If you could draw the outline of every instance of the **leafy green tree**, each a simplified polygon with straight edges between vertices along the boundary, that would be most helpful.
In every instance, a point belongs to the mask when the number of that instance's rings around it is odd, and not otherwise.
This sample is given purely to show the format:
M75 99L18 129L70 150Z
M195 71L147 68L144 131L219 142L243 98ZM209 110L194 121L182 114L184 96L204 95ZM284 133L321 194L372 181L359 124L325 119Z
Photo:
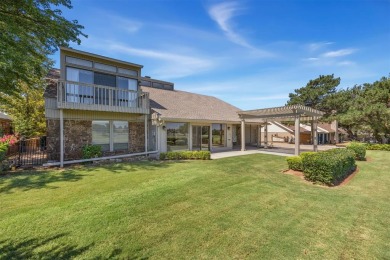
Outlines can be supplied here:
M72 8L70 0L0 0L0 92L4 94L17 96L22 91L20 81L27 84L22 86L34 87L35 78L43 78L46 74L53 62L47 57L58 50L58 46L68 46L68 42L73 42L80 43L79 35L87 36L80 31L84 28L76 20L72 21L66 20L62 15L61 10L53 8Z
M305 87L302 87L293 91L296 93L290 93L289 96L290 99L287 103L287 105L305 105L322 111L328 114L332 114L332 109L325 105L326 99L332 94L336 92L336 88L340 83L340 78L334 78L334 74L330 75L321 75L317 78L308 82Z
M361 86L353 86L355 87L340 90L330 95L326 100L323 105L329 111L333 112L325 117L325 121L330 121L337 120L340 127L344 128L347 132L350 138L355 139L357 131L361 128L361 122L355 118L359 117L353 113L356 111L350 110L353 105L357 96L361 95L362 90Z
M45 111L43 95L46 83L43 79L37 79L31 83L35 86L33 87L28 86L25 82L18 82L18 89L21 91L19 96L13 96L2 93L0 93L0 98L2 101L0 104L0 109L10 115L13 120L14 129L16 133L27 138L32 137L41 136L45 134L46 130L45 116L44 111Z
M355 121L367 126L371 129L375 138L378 142L382 142L382 137L390 138L390 78L385 77L371 84L367 83L362 86L361 93L354 98L353 103L346 114L351 116Z

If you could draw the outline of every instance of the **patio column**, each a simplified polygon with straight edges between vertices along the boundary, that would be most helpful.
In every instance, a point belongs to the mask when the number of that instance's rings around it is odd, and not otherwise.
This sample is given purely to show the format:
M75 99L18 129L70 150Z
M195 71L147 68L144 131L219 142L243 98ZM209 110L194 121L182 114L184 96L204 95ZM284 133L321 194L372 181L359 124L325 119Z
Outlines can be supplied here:
M264 128L264 148L268 148L268 123L266 120Z
M338 126L338 122L336 119L334 123L335 127L335 142L336 144L339 143L339 137Z
M317 124L317 120L313 118L311 122L312 135L313 151L317 152L318 150L318 139Z
M300 116L298 113L295 117L295 153L293 154L298 155L300 154Z
M257 128L257 147L258 149L261 145L261 126L260 124Z
M246 150L245 147L245 120L243 119L241 119L241 151L245 151Z
M60 167L63 168L64 156L64 126L63 113L63 109L60 109Z

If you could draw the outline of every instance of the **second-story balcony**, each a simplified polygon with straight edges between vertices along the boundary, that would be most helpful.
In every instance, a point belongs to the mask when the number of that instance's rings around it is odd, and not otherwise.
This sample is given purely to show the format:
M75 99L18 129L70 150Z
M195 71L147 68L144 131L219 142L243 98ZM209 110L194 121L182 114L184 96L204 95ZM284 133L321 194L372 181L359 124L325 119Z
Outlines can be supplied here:
M128 113L149 114L149 93L118 88L84 83L69 81L59 81L57 87L57 107L63 109L71 109L96 111L119 112Z

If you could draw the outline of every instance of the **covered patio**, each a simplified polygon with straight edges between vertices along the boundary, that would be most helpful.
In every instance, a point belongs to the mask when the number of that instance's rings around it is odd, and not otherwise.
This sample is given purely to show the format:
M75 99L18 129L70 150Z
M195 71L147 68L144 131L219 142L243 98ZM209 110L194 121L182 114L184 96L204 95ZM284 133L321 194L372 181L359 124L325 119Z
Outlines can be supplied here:
M255 119L259 119L263 121L264 125L264 147L266 150L268 147L268 121L276 121L280 122L285 121L294 121L295 131L295 141L294 154L299 155L301 150L300 139L300 123L303 121L312 123L311 124L312 151L318 151L318 135L317 131L318 119L322 117L324 113L320 111L306 106L298 105L287 106L270 108L251 110L243 111L239 111L238 114L241 120L241 151L246 151L245 138L245 120Z

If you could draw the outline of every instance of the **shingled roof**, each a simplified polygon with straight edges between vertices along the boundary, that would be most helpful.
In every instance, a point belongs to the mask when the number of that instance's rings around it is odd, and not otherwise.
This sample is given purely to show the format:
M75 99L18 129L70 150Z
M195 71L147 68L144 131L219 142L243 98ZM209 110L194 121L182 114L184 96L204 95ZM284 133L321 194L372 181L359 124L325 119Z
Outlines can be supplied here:
M11 120L11 118L7 115L1 112L0 113L0 119L7 120Z
M176 90L165 90L143 86L142 91L149 93L150 103L151 109L159 114L162 120L188 120L195 121L232 122L237 123L241 121L237 113L240 109L215 97Z

